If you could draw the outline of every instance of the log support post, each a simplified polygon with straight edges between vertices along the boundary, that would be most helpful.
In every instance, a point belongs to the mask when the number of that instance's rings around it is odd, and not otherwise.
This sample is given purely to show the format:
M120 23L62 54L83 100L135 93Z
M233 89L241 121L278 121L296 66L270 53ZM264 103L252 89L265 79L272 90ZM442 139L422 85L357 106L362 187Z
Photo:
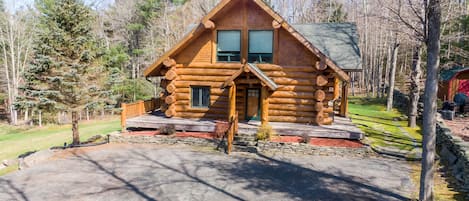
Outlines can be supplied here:
M231 119L235 116L236 108L236 85L233 81L229 89L229 105L228 120L231 121Z
M236 105L236 84L233 82L232 81L229 91L229 105L228 120L230 125L230 129L228 131L227 142L227 153L229 154L231 151L234 138L235 131L238 129L234 127L238 126L236 124L235 126L237 120Z
M342 89L341 105L340 110L340 116L345 117L349 116L348 115L348 84L347 82L343 82Z
M269 102L268 98L269 96L269 92L267 86L263 86L262 88L261 95L261 100L262 104L261 109L261 125L264 126L268 124L268 118Z

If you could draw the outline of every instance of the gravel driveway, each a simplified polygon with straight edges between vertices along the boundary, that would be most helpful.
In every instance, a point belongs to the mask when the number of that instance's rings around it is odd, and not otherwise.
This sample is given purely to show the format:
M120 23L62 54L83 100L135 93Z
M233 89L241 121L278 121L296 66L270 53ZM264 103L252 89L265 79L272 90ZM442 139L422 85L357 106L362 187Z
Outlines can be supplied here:
M390 159L376 158L365 159L315 156L235 153L229 156L207 149L182 146L126 145L113 144L98 147L77 149L58 152L53 158L46 162L31 168L0 177L0 200L134 200L260 200L264 201L283 200L406 200L414 188L409 178L410 168L407 162Z

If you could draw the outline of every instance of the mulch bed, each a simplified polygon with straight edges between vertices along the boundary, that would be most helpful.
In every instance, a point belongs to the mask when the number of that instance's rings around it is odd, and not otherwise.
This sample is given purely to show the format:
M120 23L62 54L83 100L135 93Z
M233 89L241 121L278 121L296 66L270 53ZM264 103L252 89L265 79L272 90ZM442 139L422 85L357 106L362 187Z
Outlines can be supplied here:
M317 138L311 138L309 144L316 146L333 147L340 147L355 148L359 148L364 146L361 142L354 140L337 139ZM303 142L303 138L298 136L277 136L270 140L273 142L294 143L298 143Z
M316 138L311 138L309 144L316 146L331 147L359 148L364 146L360 141L354 140L338 139ZM183 137L181 138L188 137L208 139L215 139L219 136L215 133L191 132L177 132L171 136L178 137ZM278 136L271 139L272 142L293 143L299 143L303 142L303 137L297 136ZM157 131L133 131L131 132L123 133L123 135L128 136L147 136L164 135Z
M445 120L445 124L449 127L454 135L456 135L460 136L463 140L468 141L469 141L469 117L463 118L458 117L453 120Z

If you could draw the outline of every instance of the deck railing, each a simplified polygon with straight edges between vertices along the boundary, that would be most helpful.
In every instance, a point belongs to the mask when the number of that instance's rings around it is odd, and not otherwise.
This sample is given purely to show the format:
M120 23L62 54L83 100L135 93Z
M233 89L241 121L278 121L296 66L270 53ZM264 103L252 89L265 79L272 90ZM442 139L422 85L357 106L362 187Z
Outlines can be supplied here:
M133 103L122 103L121 108L122 109L121 114L121 123L122 129L124 132L126 124L126 120L129 118L140 116L142 115L160 108L161 104L161 99L157 98L153 98L153 99L143 101L143 100Z

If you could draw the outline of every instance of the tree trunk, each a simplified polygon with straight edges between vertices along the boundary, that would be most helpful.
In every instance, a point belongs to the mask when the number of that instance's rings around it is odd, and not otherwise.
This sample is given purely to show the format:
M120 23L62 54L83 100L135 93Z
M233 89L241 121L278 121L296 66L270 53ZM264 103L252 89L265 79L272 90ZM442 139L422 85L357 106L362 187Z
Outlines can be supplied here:
M42 127L42 112L40 109L38 112L38 123L39 127Z
M27 124L27 123L29 119L29 110L27 107L24 112L24 120L26 124Z
M419 199L422 201L429 201L433 200L433 187L434 183L433 181L435 170L435 154L436 132L436 111L437 107L438 71L439 65L440 39L441 13L440 0L429 0L428 12L427 50L427 76L425 83L423 125L423 138L422 169L420 183L420 190Z
M391 68L389 72L389 86L387 94L387 111L390 111L393 107L393 97L395 81L395 77L397 64L397 60L399 45L400 45L398 41L398 35L396 32L395 37L395 41L393 46L392 55L392 61Z
M80 140L78 126L78 112L76 111L72 111L72 132L73 140L72 144L75 145L76 145L80 144Z
M411 79L410 88L410 102L408 124L409 127L414 128L416 127L416 121L418 114L418 104L420 96L420 83L421 71L420 67L421 61L421 44L418 44L414 49L412 65Z

